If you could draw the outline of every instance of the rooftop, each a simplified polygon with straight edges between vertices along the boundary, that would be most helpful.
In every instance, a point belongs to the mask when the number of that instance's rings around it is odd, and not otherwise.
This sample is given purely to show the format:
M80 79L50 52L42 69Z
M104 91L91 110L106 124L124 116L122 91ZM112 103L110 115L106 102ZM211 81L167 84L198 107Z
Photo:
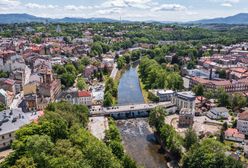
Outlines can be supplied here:
M32 122L33 121L38 119L40 115L41 117L44 113L35 112L25 113L20 109L14 109L12 110L7 110L0 112L0 135L2 135L13 132L17 130L21 127Z
M219 113L224 113L229 111L227 108L223 107L214 107L216 108L212 108L211 111L215 111Z
M238 119L240 120L244 120L248 121L248 111L246 111L242 113L239 113Z
M239 133L237 129L233 128L228 128L225 132L225 136L238 138L245 139L245 135L241 133Z

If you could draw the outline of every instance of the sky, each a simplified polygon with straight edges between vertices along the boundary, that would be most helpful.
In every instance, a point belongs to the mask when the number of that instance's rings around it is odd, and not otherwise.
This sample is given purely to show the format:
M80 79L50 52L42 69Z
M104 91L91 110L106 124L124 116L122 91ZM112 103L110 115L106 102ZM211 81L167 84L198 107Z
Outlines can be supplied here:
M152 20L163 21L178 21L183 22L210 18L231 16L240 13L248 13L248 0L0 0L0 13L25 13L37 16L54 18L73 17L78 17L87 18L96 17L118 19L138 21Z

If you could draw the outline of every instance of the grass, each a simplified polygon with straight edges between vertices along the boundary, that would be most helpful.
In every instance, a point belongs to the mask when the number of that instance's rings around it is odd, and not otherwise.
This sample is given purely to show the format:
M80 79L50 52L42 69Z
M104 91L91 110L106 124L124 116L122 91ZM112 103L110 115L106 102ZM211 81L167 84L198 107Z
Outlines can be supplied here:
M148 92L145 88L145 86L139 77L139 81L140 87L141 88L144 99L144 102L147 103L149 102L148 96ZM139 70L138 72L138 76L140 76Z

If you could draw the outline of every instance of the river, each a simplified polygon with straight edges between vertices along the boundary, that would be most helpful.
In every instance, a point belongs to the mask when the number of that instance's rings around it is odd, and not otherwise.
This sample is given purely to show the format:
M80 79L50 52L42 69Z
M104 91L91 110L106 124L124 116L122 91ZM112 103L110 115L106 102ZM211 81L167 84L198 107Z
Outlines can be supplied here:
M166 162L163 154L159 153L160 145L156 141L156 139L148 123L148 118L137 118L139 119L119 120L117 121L117 125L121 133L125 150L140 166L147 168L166 168ZM144 99L142 93L139 83L139 80L137 71L137 67L130 67L122 76L119 83L118 92L118 101L119 105L136 104L140 103L144 103Z

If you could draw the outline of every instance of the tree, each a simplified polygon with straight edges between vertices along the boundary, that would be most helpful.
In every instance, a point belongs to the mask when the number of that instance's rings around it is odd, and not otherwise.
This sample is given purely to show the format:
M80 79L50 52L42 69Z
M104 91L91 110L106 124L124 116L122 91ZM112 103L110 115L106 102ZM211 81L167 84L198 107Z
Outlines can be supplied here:
M107 92L106 94L105 92L103 105L106 107L112 106L113 104L113 100L112 96L110 92Z
M155 127L156 129L156 131L160 132L161 127L163 126L165 121L165 117L167 114L163 108L161 107L157 107L151 111L149 115L149 123L150 125Z
M193 88L193 92L194 92L196 96L203 96L204 92L204 88L203 85L199 84L197 86L196 84Z
M79 90L83 90L86 89L87 85L85 82L85 80L81 77L79 77L77 81L77 88L78 86Z
M229 96L225 91L223 88L221 88L217 90L217 95L219 106L224 106L225 107L229 105L230 105Z
M4 104L0 102L0 112L4 110L6 109L4 108L6 108Z
M124 151L123 147L121 143L116 141L111 141L109 145L110 149L111 147L112 152L118 159L122 159L122 158L124 155Z
M228 167L232 167L243 168L242 164L239 161L231 162L227 160L231 158L225 155L225 151L226 151L223 145L219 142L213 139L204 139L199 145L197 144L192 147L184 156L182 162L182 167L185 168L203 168L207 167L209 168L213 168L224 167L222 168Z
M233 110L236 111L234 110L239 110L241 108L245 107L247 103L247 101L246 97L241 94L237 93L236 93L232 95L231 98L231 105Z
M16 165L15 165L10 168L36 168L37 166L37 164L35 164L33 158L23 157L22 157L16 161Z
M195 62L194 61L190 61L187 65L187 69L194 69L195 67Z
M103 49L101 43L99 42L95 42L94 44L93 42L92 48L92 52L99 56L103 53Z
M0 78L8 78L9 77L9 73L8 72L0 71Z
M119 57L117 60L117 67L119 70L122 69L125 65L126 64L125 59L124 57Z
M177 133L173 127L167 124L164 124L160 129L160 136L164 146L165 146L168 151L169 149L171 153L172 152L174 156L179 158L181 157L182 149L182 140L181 136Z
M219 70L217 72L219 75L219 77L225 79L226 77L226 71L223 69Z
M196 133L192 128L191 126L190 128L188 128L185 134L184 143L185 148L188 150L190 149L190 147L198 142L198 137Z
M135 161L131 159L128 155L124 155L123 160L122 158L123 166L125 168L136 168L139 166L137 166Z
M64 86L69 87L73 86L74 83L76 78L75 75L69 73L65 73L60 76L61 80L61 82Z

